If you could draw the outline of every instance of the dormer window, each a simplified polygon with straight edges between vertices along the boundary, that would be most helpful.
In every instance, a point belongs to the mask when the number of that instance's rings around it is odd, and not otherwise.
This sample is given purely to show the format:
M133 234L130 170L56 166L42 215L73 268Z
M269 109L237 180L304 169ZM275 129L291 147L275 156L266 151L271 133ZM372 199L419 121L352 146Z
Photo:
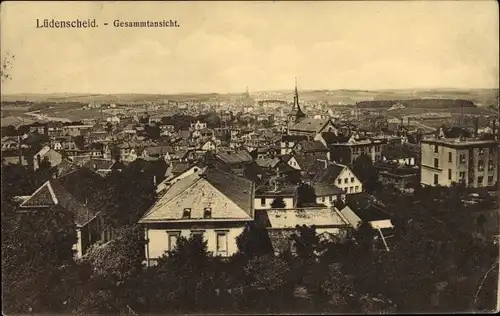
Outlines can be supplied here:
M210 207L206 207L205 209L204 207L204 217L205 219L210 218L211 218L212 213L212 209Z
M189 219L191 216L191 208L184 208L183 213L183 214L182 218L185 219Z

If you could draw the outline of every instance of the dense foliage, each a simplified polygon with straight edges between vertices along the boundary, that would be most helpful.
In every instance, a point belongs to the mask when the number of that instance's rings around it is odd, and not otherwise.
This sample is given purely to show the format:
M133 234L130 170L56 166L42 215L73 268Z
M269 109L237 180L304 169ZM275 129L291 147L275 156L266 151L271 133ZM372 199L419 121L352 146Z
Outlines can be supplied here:
M179 238L176 249L163 257L155 267L143 267L144 242L142 230L135 223L152 201L152 182L145 165L135 165L108 179L113 195L107 195L109 202L106 208L115 228L115 238L108 243L92 247L82 260L73 260L72 246L75 241L75 230L72 214L55 207L39 214L20 214L13 211L12 196L29 193L34 185L24 181L31 179L27 171L2 168L2 181L8 179L10 186L2 186L2 261L4 310L9 313L82 313L86 314L163 313L341 313L349 312L370 313L425 311L492 311L495 303L498 271L498 247L485 238L486 234L478 235L471 231L487 231L489 223L485 210L496 205L482 204L478 210L467 207L461 201L466 193L462 187L442 188L418 188L413 196L407 196L388 190L377 192L377 199L393 214L396 230L388 242L388 252L368 223L363 223L344 238L321 239L314 227L299 226L290 237L291 250L276 256L265 228L255 223L248 225L237 240L239 254L229 258L214 257L208 252L206 242L195 235L188 239Z

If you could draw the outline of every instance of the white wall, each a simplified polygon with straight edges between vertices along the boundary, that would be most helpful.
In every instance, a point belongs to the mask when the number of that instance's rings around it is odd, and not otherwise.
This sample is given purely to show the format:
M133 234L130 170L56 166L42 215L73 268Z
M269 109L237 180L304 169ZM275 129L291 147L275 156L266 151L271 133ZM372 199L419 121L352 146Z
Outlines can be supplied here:
M187 238L189 238L191 234L191 229L186 228L178 229L153 229L145 228L146 239L150 240L146 248L146 257L150 259L159 259L168 249L168 243L169 241L168 232L180 232L180 236ZM236 239L243 231L244 227L244 222L240 227L236 227L220 229L208 228L204 229L204 240L207 241L207 245L208 251L213 252L214 256L217 250L216 247L217 231L227 231L227 243L228 257L234 254L238 251Z
M347 194L359 193L363 191L362 184L359 180L352 172L349 168L345 168L334 182L333 184L342 189ZM351 182L351 178L354 178L354 182ZM341 181L341 183L338 183L339 178ZM358 190L356 190L356 185L358 188ZM345 180L345 179L347 179L347 184ZM351 188L352 186L352 190L351 192ZM347 189L347 191L344 190Z
M321 204L323 204L327 206L333 206L333 202L341 198L336 195L332 195L330 196L325 196L317 197L316 203Z
M254 208L255 210L264 209L271 209L271 203L274 201L275 197L271 197L267 196L265 197L255 197L254 200ZM285 209L290 209L294 208L294 201L293 197L284 197L283 200L285 203ZM261 198L264 199L265 203L263 206L261 202Z

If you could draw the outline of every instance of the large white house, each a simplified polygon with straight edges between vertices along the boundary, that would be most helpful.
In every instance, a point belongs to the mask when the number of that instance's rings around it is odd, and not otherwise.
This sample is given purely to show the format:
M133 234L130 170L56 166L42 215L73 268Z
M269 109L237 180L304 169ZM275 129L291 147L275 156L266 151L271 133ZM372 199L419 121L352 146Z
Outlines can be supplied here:
M139 221L144 227L145 237L147 241L145 249L147 264L152 264L163 255L175 248L177 241L180 236L188 238L192 234L202 235L207 244L208 249L213 255L225 257L235 254L237 250L236 238L242 233L246 223L253 221L254 215L253 201L254 193L254 186L253 182L228 172L213 168L207 168L203 172L193 173L175 182L165 193Z

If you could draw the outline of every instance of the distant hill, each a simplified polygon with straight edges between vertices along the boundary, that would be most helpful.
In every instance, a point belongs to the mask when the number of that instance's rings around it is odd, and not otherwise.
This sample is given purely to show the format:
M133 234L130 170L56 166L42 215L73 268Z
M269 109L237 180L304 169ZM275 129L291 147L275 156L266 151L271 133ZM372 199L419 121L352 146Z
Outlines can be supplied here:
M373 90L375 91L342 89L336 90L303 90L299 89L300 99L306 101L319 100L330 104L351 105L364 101L378 101L391 100L440 99L467 100L480 107L493 105L498 106L498 89L455 89L447 88L443 89L390 90ZM244 93L221 94L217 93L201 94L195 93L173 94L79 94L71 93L42 94L26 94L2 95L1 99L3 104L16 101L21 101L19 105L23 102L69 102L88 103L92 102L103 103L131 103L158 102L170 100L175 101L191 100L196 101L212 100L219 101L230 101L240 99ZM276 90L274 91L250 91L251 97L255 99L272 99L293 100L293 90Z
M398 104L404 107L409 108L427 108L431 109L436 108L450 108L473 107L477 107L473 102L468 100L454 99L412 99L410 100L385 100L363 101L357 103L357 106L361 108L391 108Z

